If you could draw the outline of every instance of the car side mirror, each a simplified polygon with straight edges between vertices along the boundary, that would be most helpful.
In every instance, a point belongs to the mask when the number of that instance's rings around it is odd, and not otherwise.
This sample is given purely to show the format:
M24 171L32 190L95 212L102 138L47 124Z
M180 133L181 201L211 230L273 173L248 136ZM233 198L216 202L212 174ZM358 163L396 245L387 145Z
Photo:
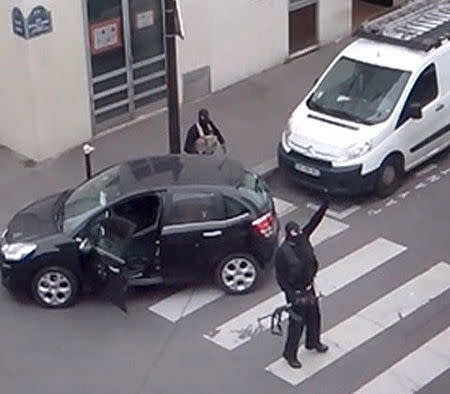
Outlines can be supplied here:
M422 117L422 111L421 104L416 102L411 102L413 103L408 104L407 111L408 117L414 119L421 119Z
M92 251L93 247L93 246L89 240L88 238L84 238L81 242L79 246L79 249L82 254L88 254Z

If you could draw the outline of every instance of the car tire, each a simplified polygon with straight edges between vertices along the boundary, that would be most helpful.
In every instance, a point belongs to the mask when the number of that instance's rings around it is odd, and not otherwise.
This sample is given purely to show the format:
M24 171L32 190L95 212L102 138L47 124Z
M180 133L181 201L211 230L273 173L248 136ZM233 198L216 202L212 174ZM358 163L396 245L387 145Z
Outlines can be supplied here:
M66 268L55 266L49 266L42 269L34 275L31 286L32 297L40 306L51 309L57 309L66 308L74 304L78 297L79 287L79 282L75 274Z
M377 178L375 185L375 193L378 197L383 198L387 197L391 195L397 190L401 183L404 173L404 171L401 160L397 157L392 156L385 161L379 170Z
M222 260L220 264L216 267L215 276L216 283L228 294L235 295L246 294L252 291L256 287L260 280L262 275L262 270L260 265L254 257L248 254L234 254L228 256Z

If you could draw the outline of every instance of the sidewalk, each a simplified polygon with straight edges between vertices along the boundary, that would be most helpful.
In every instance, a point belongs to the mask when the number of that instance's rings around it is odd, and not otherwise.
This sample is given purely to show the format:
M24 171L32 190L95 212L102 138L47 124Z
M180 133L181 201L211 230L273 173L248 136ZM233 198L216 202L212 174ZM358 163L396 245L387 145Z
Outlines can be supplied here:
M227 142L229 156L240 160L249 168L253 168L260 173L272 169L276 164L276 150L280 135L288 119L290 113L307 93L315 80L334 57L349 41L345 40L337 44L333 44L289 63L278 66L198 101L184 105L181 110L182 142L184 142L186 129L196 120L198 110L203 107L208 108L212 118L223 133ZM54 159L48 160L31 168L26 168L19 163L4 165L3 150L0 150L0 199L1 203L0 226L4 226L14 212L29 201L77 184L84 179L84 168L81 148L77 147ZM125 126L116 131L99 136L90 142L96 149L93 154L92 161L94 172L119 161L154 154L163 154L168 152L167 121L167 112L163 111L151 117ZM10 153L7 160L11 160Z

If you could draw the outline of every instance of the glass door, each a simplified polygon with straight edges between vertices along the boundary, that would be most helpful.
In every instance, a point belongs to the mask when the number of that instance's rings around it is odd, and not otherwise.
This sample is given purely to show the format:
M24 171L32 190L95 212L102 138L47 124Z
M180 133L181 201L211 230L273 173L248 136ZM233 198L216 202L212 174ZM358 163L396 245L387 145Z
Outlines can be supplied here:
M165 60L163 12L161 0L129 0L129 11L131 22L131 49L134 107L137 108L153 103L165 97L167 88L166 81Z
M162 0L85 0L88 39L90 82L90 95L92 118L95 132L133 117L137 109L153 103L160 102L166 95L164 32Z

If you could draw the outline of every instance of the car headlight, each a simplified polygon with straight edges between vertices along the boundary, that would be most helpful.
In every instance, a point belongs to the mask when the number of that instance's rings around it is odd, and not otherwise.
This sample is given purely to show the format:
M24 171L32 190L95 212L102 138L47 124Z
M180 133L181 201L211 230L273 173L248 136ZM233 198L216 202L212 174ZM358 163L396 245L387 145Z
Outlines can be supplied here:
M348 155L347 159L349 160L357 158L364 155L370 151L372 146L371 147L371 142L366 142L358 143L352 146L348 149Z
M286 129L283 131L281 139L281 142L284 150L289 153L291 150L291 148L289 144L289 138L292 133L292 130L290 126L290 122L289 122Z
M34 252L37 247L37 244L25 243L12 243L14 244L9 244L2 246L2 252L6 260L11 261L20 261L22 260L33 252Z

